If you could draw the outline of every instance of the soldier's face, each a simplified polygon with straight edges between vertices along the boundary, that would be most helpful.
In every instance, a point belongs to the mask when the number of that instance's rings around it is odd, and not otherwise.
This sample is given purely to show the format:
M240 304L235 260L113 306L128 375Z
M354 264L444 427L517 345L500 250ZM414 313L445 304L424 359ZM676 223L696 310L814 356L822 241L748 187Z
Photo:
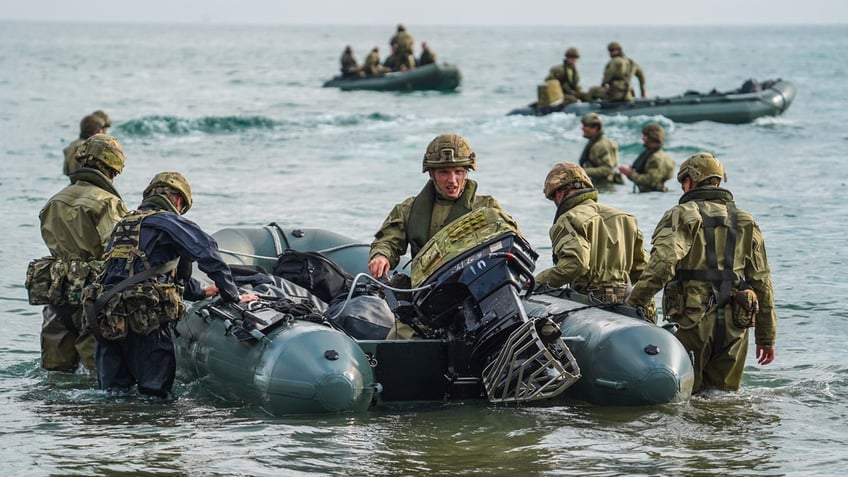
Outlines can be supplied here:
M459 198L462 193L467 177L467 169L464 167L450 167L448 168L439 168L430 171L430 175L434 182L437 191L444 199L454 200Z
M584 124L582 125L583 137L586 138L591 139L595 137L600 129L598 126L592 125L588 125Z

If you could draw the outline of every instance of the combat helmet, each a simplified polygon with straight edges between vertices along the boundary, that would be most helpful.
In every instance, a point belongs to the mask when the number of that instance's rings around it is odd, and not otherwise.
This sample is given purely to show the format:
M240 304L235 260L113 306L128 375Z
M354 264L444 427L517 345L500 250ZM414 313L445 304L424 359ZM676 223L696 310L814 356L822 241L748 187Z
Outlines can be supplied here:
M106 125L106 121L100 116L94 113L84 116L80 122L80 138L86 139L102 130Z
M433 139L428 145L423 158L423 163L422 172L426 172L432 169L451 167L465 167L476 171L476 155L466 140L457 134L442 134Z
M597 113L591 112L582 116L581 121L583 125L597 126L602 129L603 125L603 122L600 116Z
M104 123L104 127L107 128L111 127L112 124L110 118L107 113L102 110L97 110L92 113L92 115L100 117L103 121Z
M664 143L665 133L664 129L659 124L655 123L651 123L644 126L642 130L642 134L651 139L657 142L661 145Z
M621 50L622 48L621 44L617 41L613 41L609 43L607 47L608 51L617 50L615 49Z
M590 188L594 187L591 180L583 168L576 163L568 162L556 163L547 175L545 180L543 192L546 198L550 200L554 200L554 195L557 190L562 189L577 189Z
M189 184L183 175L178 172L161 172L155 175L143 193L143 197L147 198L154 195L162 195L178 193L183 199L184 205L183 209L178 211L181 215L186 213L190 209L193 202L192 199L191 189Z
M78 163L83 164L88 160L94 160L100 163L119 174L122 172L125 165L125 155L120 144L117 139L112 136L105 134L95 134L87 139L77 150L74 157Z
M566 50L565 54L565 58L578 58L580 57L579 50L575 47L570 47Z
M690 177L693 182L696 186L710 178L718 178L727 181L727 177L723 166L712 154L705 152L701 152L687 158L681 165L677 177L678 182L683 183L686 177Z

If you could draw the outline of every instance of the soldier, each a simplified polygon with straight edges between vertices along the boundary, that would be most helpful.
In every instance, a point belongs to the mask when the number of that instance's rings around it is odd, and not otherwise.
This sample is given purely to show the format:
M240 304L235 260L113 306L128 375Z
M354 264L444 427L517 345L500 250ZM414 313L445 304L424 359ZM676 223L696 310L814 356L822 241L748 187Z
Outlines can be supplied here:
M595 113L587 113L581 119L583 135L588 141L579 160L579 165L584 168L595 186L602 184L615 183L623 183L621 176L616 170L618 163L618 147L615 142L605 137L603 130L603 123L599 115Z
M467 177L469 170L476 170L477 162L476 155L466 140L457 134L442 134L433 139L428 145L423 158L423 172L429 173L429 180L417 196L410 197L393 207L371 244L369 269L373 276L380 278L386 276L390 269L395 267L409 246L413 258L425 243L437 232L446 225L470 211L486 207L500 208L499 203L491 196L476 194L478 184Z
M415 68L415 58L410 54L402 54L397 44L393 44L391 47L391 52L383 64L384 68L390 71L408 71Z
M659 124L651 123L644 126L642 130L642 140L644 149L631 166L620 166L618 169L621 174L628 177L634 183L634 187L638 187L639 192L650 192L654 191L667 192L666 181L674 176L675 161L663 151L662 147L664 143L665 131Z
M43 311L43 323L41 331L41 362L43 369L74 372L80 362L91 371L95 368L94 354L95 338L84 328L80 294L87 280L99 273L101 262L112 228L128 210L113 184L114 178L124 170L125 156L120 144L115 138L104 134L96 134L85 140L77 150L75 160L82 166L70 174L71 184L49 199L39 214L42 236L54 259L64 265L54 268L68 270L68 276L53 277L53 281L62 280L68 284L54 288L68 288L65 298L46 305Z
M414 55L413 49L414 47L414 40L411 34L409 34L403 24L398 24L396 32L389 41L389 46L396 44L398 44L399 54L404 55Z
M75 140L63 149L65 159L63 167L63 173L68 176L80 167L80 164L76 161L75 156L78 148L90 137L96 134L105 133L106 123L102 116L93 113L84 117L80 123L80 131L79 138Z
M175 377L175 356L169 325L182 318L186 309L182 299L197 300L220 293L224 302L256 301L256 295L248 294L240 295L227 264L223 261L214 238L205 233L193 222L182 217L192 206L191 188L184 177L175 171L156 174L143 192L143 199L138 209L125 216L115 227L109 241L104 271L92 294L86 297L87 317L97 323L96 361L99 389L124 393L137 383L140 394L166 398L170 397ZM204 289L190 275L192 261L215 283Z
M366 58L362 68L359 73L360 76L374 76L381 75L390 70L380 64L379 48L375 46Z
M421 42L421 48L422 50L419 58L417 64L419 66L436 63L436 55L429 47L427 42Z
M102 110L97 110L92 113L92 115L99 116L103 121L104 122L103 133L107 133L109 127L110 129L111 125L111 120L107 113Z
M576 67L576 63L580 56L576 47L571 47L566 50L564 59L562 64L552 67L545 81L555 79L560 82L564 96L564 103L567 104L589 100L588 94L584 92L579 84L580 78Z
M736 207L731 192L720 187L722 179L727 180L723 166L712 154L702 152L689 157L681 164L677 177L684 192L678 204L665 213L654 231L650 257L645 270L626 301L633 306L645 306L660 289L664 289L663 308L666 320L678 324L677 338L694 357L695 378L692 392L710 388L733 391L740 388L748 346L748 327L755 326L756 357L759 364L766 365L774 360L777 318L774 311L773 289L764 241L758 226L750 214Z
M639 79L642 99L647 97L645 76L643 71L637 63L624 55L621 45L614 40L608 46L610 59L605 68L601 86L591 87L589 93L592 99L605 99L615 101L632 101L634 96L631 81L634 75Z
M340 56L341 72L342 76L345 77L356 76L358 71L359 71L359 67L357 62L353 55L351 46L347 45L345 48L341 57Z
M574 163L564 162L555 165L546 177L543 192L546 198L554 202L557 207L555 218L549 233L552 244L554 266L539 273L536 278L537 283L546 283L557 288L567 284L580 293L589 294L604 302L623 302L630 285L640 278L648 257L643 245L643 238L635 217L612 207L597 203L598 193L584 169Z

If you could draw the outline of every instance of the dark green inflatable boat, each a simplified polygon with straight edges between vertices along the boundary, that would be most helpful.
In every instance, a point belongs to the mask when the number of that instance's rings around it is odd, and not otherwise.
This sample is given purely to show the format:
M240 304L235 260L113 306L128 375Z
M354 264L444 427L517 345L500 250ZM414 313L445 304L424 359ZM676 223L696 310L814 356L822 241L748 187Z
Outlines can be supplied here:
M636 99L630 102L597 101L567 104L561 102L541 107L538 102L511 111L507 115L532 115L539 116L560 112L581 116L590 112L606 115L641 116L664 116L676 122L689 123L700 121L710 121L735 124L748 123L760 117L777 116L785 112L794 100L796 93L794 83L778 79L761 82L747 80L740 88L725 92L712 91L707 93L690 91L678 96Z
M518 231L505 226L490 208L483 217L467 214L456 227L447 227L421 250L414 265L424 273L411 279L414 288L400 288L377 282L366 273L369 246L324 229L285 229L275 224L254 228L226 228L213 234L240 280L265 298L258 303L225 306L213 300L194 303L178 325L175 340L180 374L184 380L201 379L210 391L232 401L256 404L272 415L362 411L389 403L430 401L479 400L508 404L573 400L599 405L650 405L683 401L689 398L694 376L689 356L670 331L641 319L638 311L621 305L605 304L567 289L536 289L532 276L536 254ZM401 322L424 338L385 340L386 332ZM281 267L282 257L307 256L290 250L322 252L295 266ZM333 281L319 272L323 268L345 277L342 291L326 292ZM273 270L291 279L264 272Z
M461 83L461 73L457 66L449 64L429 64L404 72L392 72L381 76L353 77L347 77L337 76L324 83L323 87L335 87L345 90L400 91L430 90L447 91L455 90Z

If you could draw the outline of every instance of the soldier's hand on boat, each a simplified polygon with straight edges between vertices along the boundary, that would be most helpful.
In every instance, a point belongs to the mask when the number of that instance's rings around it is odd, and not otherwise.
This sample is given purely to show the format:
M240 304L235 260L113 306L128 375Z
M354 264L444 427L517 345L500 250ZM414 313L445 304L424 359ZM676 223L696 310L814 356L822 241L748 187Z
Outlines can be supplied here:
M259 299L258 295L250 293L244 293L239 296L239 303L241 304L249 302L251 302L259 300Z
M220 292L215 284L211 284L213 285L210 285L204 289L204 293L205 297L210 297L218 294Z
M369 263L368 265L370 273L376 278L381 278L387 274L390 268L389 262L387 258L381 255L376 255Z
M762 365L766 365L770 363L774 360L775 355L775 351L774 346L770 346L756 345L756 356L758 364Z

